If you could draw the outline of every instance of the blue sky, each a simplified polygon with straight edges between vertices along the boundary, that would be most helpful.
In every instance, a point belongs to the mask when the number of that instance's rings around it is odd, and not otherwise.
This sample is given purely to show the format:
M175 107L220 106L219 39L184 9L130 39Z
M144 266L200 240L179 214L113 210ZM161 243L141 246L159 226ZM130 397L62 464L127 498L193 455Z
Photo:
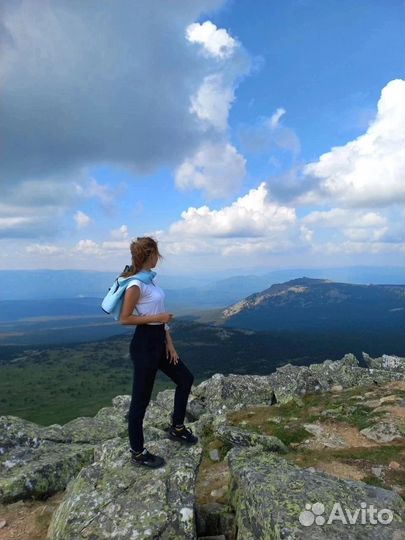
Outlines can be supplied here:
M129 260L129 243L135 236L154 235L165 258L159 271L166 273L202 274L222 271L337 266L360 264L402 265L404 261L404 52L404 1L302 0L263 1L173 0L169 4L160 0L86 3L60 0L45 5L38 0L4 1L0 10L0 44L3 60L0 70L2 105L0 184L0 268L69 268L120 271Z

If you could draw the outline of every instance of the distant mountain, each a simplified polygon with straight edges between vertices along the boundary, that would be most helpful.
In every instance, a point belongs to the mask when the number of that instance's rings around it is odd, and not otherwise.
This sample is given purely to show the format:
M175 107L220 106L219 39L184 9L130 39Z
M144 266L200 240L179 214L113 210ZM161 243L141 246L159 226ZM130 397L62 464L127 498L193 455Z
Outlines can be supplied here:
M170 309L183 310L218 308L229 305L251 294L268 288L273 284L297 278L303 275L314 278L332 279L336 281L357 284L405 284L405 276L402 267L385 267L351 266L353 267L300 269L283 269L264 272L258 268L254 274L249 271L244 273L237 268L227 274L223 271L205 276L169 275L161 274L157 268L157 282L166 292L167 302ZM52 270L0 270L0 301L11 300L36 300L86 298L100 298L104 296L112 282L119 272L107 272L95 270Z
M222 310L216 310L199 318L200 322L213 322L222 326L258 330L304 330L313 331L339 329L356 331L361 328L404 328L405 318L404 306L405 285L360 285L336 282L329 280L303 277L274 285L260 292L254 293Z

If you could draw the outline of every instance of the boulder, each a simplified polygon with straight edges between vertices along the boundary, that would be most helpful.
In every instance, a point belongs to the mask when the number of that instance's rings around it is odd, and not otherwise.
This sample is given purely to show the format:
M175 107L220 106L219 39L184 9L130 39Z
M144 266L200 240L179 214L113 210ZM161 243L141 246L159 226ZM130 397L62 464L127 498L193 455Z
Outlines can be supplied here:
M248 406L261 404L270 405L275 403L274 392L271 383L270 376L248 375L231 374L227 375L217 373L194 388L190 400L190 408L194 416L199 416L204 413L210 413L214 415L220 414L227 410L237 410Z
M363 435L370 439L380 443L384 443L393 441L397 439L403 439L405 435L405 429L402 425L401 428L393 422L387 421L381 421L376 423L369 427L365 428L360 431Z
M277 437L253 432L248 430L224 424L220 424L214 432L219 439L233 446L254 446L260 443L266 451L282 452L287 452L288 450L285 444Z
M313 364L306 366L295 366L289 363L277 368L276 371L269 376L275 395L277 402L284 403L293 399L309 393L325 391L329 391L337 387L341 389L364 385L377 384L383 384L395 380L401 380L403 376L399 373L380 369L371 369L360 367L356 358L353 354L349 353L339 360L332 360L328 359L321 363Z
M56 425L45 427L14 416L9 415L0 417L0 503L7 503L32 497L37 498L50 495L64 489L69 480L73 478L82 468L93 460L94 450L94 445L83 443L66 444L67 436L63 431L62 426Z
M134 466L131 462L127 441L117 438L108 441L99 446L95 453L95 461L83 469L67 486L64 499L52 517L47 536L50 540L89 539L144 540L154 538L161 540L192 540L196 539L194 508L194 487L196 472L201 458L202 448L199 444L187 448L166 439L147 443L151 452L164 457L166 461L165 466L155 469Z
M375 358L370 357L366 352L362 352L363 358L368 367L374 369L392 371L396 372L405 373L405 358L393 355L389 355L383 354L381 357Z
M347 540L389 540L400 538L404 527L405 513L405 502L400 496L393 492L358 481L340 479L326 473L303 469L287 461L276 453L264 452L262 447L259 445L251 448L234 447L227 455L231 478L230 485L230 502L236 514L237 534L236 540L269 540L274 538L289 540L339 540L343 538ZM376 508L377 516L390 523L372 522L368 513L373 511L372 507ZM348 512L357 517L353 524L349 522ZM361 510L367 516L362 524Z
M15 446L0 456L0 503L9 503L30 497L41 498L63 490L69 481L77 475L82 468L93 461L94 449L93 445L56 443L49 441L43 441L37 446Z

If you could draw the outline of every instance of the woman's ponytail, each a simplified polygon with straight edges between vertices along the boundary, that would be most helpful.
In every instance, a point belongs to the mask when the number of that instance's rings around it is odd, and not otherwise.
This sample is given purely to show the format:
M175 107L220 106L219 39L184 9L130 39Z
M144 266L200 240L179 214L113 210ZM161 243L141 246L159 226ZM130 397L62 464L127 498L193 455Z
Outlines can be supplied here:
M128 277L137 273L141 270L145 263L152 254L157 254L159 260L163 258L159 251L157 241L151 237L138 237L137 239L132 241L130 245L130 248L132 263L131 265L126 265L125 268L121 274L121 277Z

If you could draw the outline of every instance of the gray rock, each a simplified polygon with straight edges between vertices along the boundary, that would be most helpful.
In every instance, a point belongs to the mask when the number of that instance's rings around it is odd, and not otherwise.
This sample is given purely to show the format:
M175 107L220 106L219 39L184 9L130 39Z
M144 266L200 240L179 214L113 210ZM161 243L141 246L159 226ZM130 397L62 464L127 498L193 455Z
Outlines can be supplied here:
M101 540L114 538L118 540L143 540L155 538L162 540L192 540L196 539L194 511L194 488L196 471L201 458L202 448L199 444L188 447L184 447L167 440L151 442L147 445L150 451L165 458L166 466L156 469L150 469L146 467L136 467L131 463L127 441L117 438L105 443L97 450L96 461L83 469L67 486L64 499L52 516L47 537L53 540L79 539L84 538Z
M123 411L127 411L129 408L131 400L131 396L129 395L118 395L113 398L112 403L114 407Z
M127 432L128 427L127 422L122 414L116 412L118 410L112 407L102 409L93 417L79 417L63 425L61 432L64 437L66 442L87 443L91 443L95 444L114 437L120 436L124 436Z
M80 417L63 425L55 424L46 427L12 416L0 416L0 502L9 502L29 497L43 497L66 488L65 498L53 517L48 535L51 540L88 538L94 540L106 538L175 540L196 538L194 489L195 475L201 458L202 446L184 447L167 439L167 433L174 402L174 388L159 393L149 404L144 421L145 442L149 450L166 458L167 465L160 469L135 468L130 462L127 417L131 396L126 395L116 396L112 401L112 407L104 407L93 417ZM288 450L278 438L227 425L226 412L257 405L271 405L296 399L299 404L307 392L337 391L360 385L378 385L395 380L403 380L403 373L391 358L383 354L382 361L367 368L360 367L353 354L346 354L342 359L304 366L284 365L268 376L216 374L192 389L186 412L186 422L199 437L214 435L233 447L225 458L230 465L232 480L232 499L239 528L237 539L248 540L270 538L297 540L332 538L394 538L399 531L396 527L403 516L403 506L396 493L357 482L343 481L312 468L300 469L276 455ZM308 495L311 503L322 502L328 511L334 501L342 502L353 509L359 501L383 503L396 511L394 522L388 526L373 525L375 532L365 525L348 528L336 523L323 526L303 526L296 515L305 510ZM405 435L404 430L385 418L361 432L379 443ZM199 530L199 535L235 537L233 513L221 508L218 528L211 527ZM304 426L313 436L307 442L323 440L326 446L342 446L341 440L335 440L317 424L308 424ZM325 416L333 416L340 411L336 407L325 411ZM350 406L345 406L345 413L350 412Z
M365 362L369 368L377 369L382 370L395 371L405 373L405 358L392 355L387 355L385 354L380 357L376 358L371 358L367 353L363 352L362 353Z
M65 444L73 439L59 424L45 427L14 416L9 415L0 417L0 502L7 503L29 497L37 498L50 495L65 488L67 482L77 474L81 468L93 460L94 450L94 444L79 443Z
M188 410L190 419L197 419L203 414L208 412L214 415L220 414L230 410L239 410L254 405L271 405L277 402L284 403L294 399L299 403L301 398L307 393L327 391L362 385L382 384L395 380L402 380L403 377L401 373L384 369L372 369L360 367L357 359L353 354L347 353L339 360L332 360L328 359L321 363L312 364L308 366L296 366L289 363L277 368L275 372L267 376L230 374L226 375L218 373L192 389Z
M404 429L400 430L398 426L391 422L385 421L381 421L371 426L363 429L359 432L368 438L377 442L382 443L393 441L395 439L404 438Z
M15 446L1 456L0 465L0 503L8 503L31 497L38 498L51 495L64 489L68 482L77 475L82 468L93 461L94 449L93 445L79 444L67 444L42 441L38 446Z
M220 461L220 455L218 449L213 449L209 451L209 456L212 461Z
M278 438L274 436L266 435L253 432L240 428L223 424L217 427L215 433L218 438L234 446L254 446L260 443L266 451L283 452L287 452L288 450L285 444Z
M201 399L191 396L188 403L187 408L187 412L189 416L190 419L195 420L199 419L206 411L205 402Z
M376 477L381 478L384 476L384 471L383 467L379 466L380 467L371 467L371 471Z
M261 446L247 448L233 448L227 455L231 475L230 502L235 510L237 529L237 540L268 540L273 538L289 540L339 540L391 540L403 530L405 517L405 503L400 496L391 491L368 485L362 482L338 479L325 473L306 470L288 462L276 453L265 453ZM389 509L394 517L390 523L360 523L360 516L355 523L345 523L335 517L339 514L339 504L342 518L347 520L347 510L354 512L361 509L361 503L365 503L367 509L373 505L377 510ZM316 517L319 522L312 522ZM385 512L382 517L388 517Z
M348 446L344 439L337 434L333 434L328 428L320 423L304 423L303 426L304 429L314 436L314 440L310 440L301 444L300 447L316 447L320 444L325 447L334 448L344 448Z
M330 360L328 359L321 363L308 366L295 366L289 363L277 368L276 371L269 376L278 403L284 403L293 399L297 396L302 396L308 393L329 391L334 387L338 386L343 389L362 385L383 384L395 380L400 380L404 377L401 373L379 369L371 369L359 367L358 362L353 354L348 353L340 360Z
M274 403L275 399L270 377L271 376L247 375L232 374L226 375L218 373L195 387L192 393L192 410L194 415L203 410L214 415L219 414L227 410L236 410L253 405L263 404L270 405Z

